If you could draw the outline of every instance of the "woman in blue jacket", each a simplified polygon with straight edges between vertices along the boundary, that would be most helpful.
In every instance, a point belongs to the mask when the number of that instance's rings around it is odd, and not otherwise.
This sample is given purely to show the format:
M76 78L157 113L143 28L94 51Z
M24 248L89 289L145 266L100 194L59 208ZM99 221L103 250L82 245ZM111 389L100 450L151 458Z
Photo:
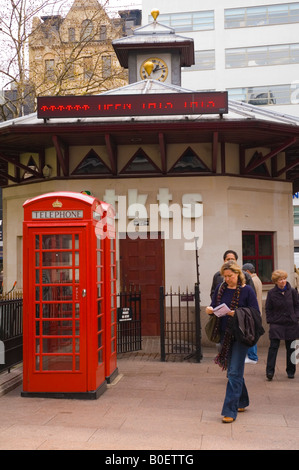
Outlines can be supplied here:
M267 380L272 380L274 375L277 355L281 340L285 340L286 352L286 371L289 378L294 378L296 370L296 360L292 355L295 349L293 341L299 337L298 330L299 308L298 293L287 281L288 274L282 270L277 270L272 273L272 281L276 286L268 292L265 308L266 312L266 321L270 324L269 331L270 346L268 352L266 371Z
M254 307L259 313L259 308L255 292L250 286L245 284L245 278L241 268L235 262L226 262L222 267L220 272L224 279L224 282L217 286L212 299L211 306L206 309L207 314L213 314L214 308L224 302L230 309L227 315L220 318L221 351L214 361L224 369L227 369L227 375L228 381L226 390L226 394L222 410L223 420L224 423L231 423L236 419L238 412L243 411L249 404L249 399L247 390L244 379L244 363L249 346L237 340L233 334L235 309L239 307Z

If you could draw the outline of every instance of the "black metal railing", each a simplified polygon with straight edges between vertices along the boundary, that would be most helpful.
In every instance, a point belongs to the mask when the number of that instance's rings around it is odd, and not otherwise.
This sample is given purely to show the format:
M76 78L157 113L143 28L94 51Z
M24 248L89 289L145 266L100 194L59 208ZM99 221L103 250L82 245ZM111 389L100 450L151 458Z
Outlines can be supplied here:
M118 305L117 313L118 311L117 334L117 352L120 353L142 350L141 323L141 291L134 288L129 289L131 290L121 292L117 295Z
M5 298L0 299L0 339L1 343L0 366L0 372L4 370L10 370L11 367L23 361L23 299L16 293L13 298Z
M201 346L201 333L200 310L200 304L199 285L195 284L194 292L185 292L181 293L179 288L177 293L171 290L165 294L164 287L160 287L160 323L161 345L161 361L166 361L166 356L173 355L179 355L185 358L194 357L198 363L202 359Z

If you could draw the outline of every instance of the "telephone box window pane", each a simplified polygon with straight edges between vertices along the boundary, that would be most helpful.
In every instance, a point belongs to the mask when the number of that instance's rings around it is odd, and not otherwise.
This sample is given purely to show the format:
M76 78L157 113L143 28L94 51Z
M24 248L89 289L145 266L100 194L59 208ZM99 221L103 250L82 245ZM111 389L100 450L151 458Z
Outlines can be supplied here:
M79 252L75 252L75 266L79 266Z
M77 338L75 340L75 352L78 353L80 352L80 340L81 339Z
M40 334L40 322L38 321L36 321L36 336L39 336Z
M98 331L101 331L102 327L102 316L99 316L98 319Z
M115 279L115 266L111 266L111 279Z
M98 334L98 347L99 349L102 345L102 334L100 334L102 333Z
M72 269L50 269L52 270L46 269L48 270L43 270L42 273L43 284L54 283L71 283L72 281L72 276L73 274Z
M43 356L42 363L42 370L45 371L72 371L73 369L73 360L72 356Z
M35 249L39 249L40 244L39 239L39 235L36 235L35 238Z
M43 299L44 301L65 300L72 300L72 296L73 292L72 286L63 286L65 287L57 286L48 286L42 288L43 294Z
M80 358L79 356L75 356L75 370L78 371L80 370Z
M35 283L38 284L39 284L39 275L40 271L38 268L35 272Z
M39 371L40 369L40 356L36 356L35 365L35 370Z
M35 263L36 267L40 267L39 266L40 255L39 252L36 252L35 255Z
M52 266L72 266L72 253L70 252L61 252L57 253L51 252L43 252L42 255L42 265L51 267Z
M35 314L36 318L40 318L40 305L38 304L36 304L35 309Z
M75 305L75 316L77 319L80 315L80 305L81 304L77 303Z
M40 300L40 288L38 287L36 287L35 291L36 295L35 296L35 300L38 301Z
M75 249L78 250L79 248L79 235L75 235Z
M80 276L79 273L79 269L75 269L75 282L78 283L79 283Z
M35 352L38 354L40 351L40 341L38 337L36 340L36 348Z
M72 353L72 338L53 338L49 337L51 338L43 338L42 340L43 350L43 354L50 353L59 353Z
M72 328L73 324L72 321L44 321L43 324L43 333L41 333L45 336L72 336Z
M115 351L115 342L114 338L111 342L111 353L114 353Z
M48 304L44 303L42 305L42 310L43 318L47 318L56 317L56 306L52 304Z
M81 322L77 321L75 323L75 335L78 336L79 336L80 332L80 323Z
M53 235L49 234L50 235L42 235L42 246L43 250L50 249L72 249L72 235L64 235L66 234L61 235L57 234Z
M43 303L42 307L43 313L43 318L64 318L68 317L72 318L72 304L70 303L58 303L52 304Z

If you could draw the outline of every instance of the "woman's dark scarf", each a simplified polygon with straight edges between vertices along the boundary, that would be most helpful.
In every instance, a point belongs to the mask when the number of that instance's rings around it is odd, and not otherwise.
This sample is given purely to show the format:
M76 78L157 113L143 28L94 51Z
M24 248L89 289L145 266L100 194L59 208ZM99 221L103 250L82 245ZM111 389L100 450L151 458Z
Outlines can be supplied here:
M233 317L229 316L227 320L226 328L224 334L220 352L219 353L214 360L216 364L218 364L222 369L226 371L230 357L233 339ZM239 280L231 302L229 306L231 310L235 310L238 306L239 302L241 289L241 284ZM227 283L223 282L219 288L217 295L217 298L216 302L218 306L221 302L222 296L224 291L227 287Z

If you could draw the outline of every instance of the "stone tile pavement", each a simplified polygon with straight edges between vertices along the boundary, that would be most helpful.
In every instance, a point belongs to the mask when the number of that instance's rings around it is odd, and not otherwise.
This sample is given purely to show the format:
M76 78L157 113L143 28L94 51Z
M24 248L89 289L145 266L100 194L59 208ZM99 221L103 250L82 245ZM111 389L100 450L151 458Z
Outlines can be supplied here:
M299 450L299 374L292 380L287 378L285 371L285 347L282 341L278 356L276 375L271 383L265 377L266 348L259 348L259 361L256 365L246 363L245 378L251 401L248 410L240 414L233 424L223 424L220 415L226 384L226 375L213 361L215 349L203 348L203 360L198 364L191 360L179 362L169 361L161 363L157 354L122 354L118 361L119 375L98 400L93 401L20 397L22 366L14 368L10 374L0 373L0 449L11 450L134 450L177 451L220 450Z

